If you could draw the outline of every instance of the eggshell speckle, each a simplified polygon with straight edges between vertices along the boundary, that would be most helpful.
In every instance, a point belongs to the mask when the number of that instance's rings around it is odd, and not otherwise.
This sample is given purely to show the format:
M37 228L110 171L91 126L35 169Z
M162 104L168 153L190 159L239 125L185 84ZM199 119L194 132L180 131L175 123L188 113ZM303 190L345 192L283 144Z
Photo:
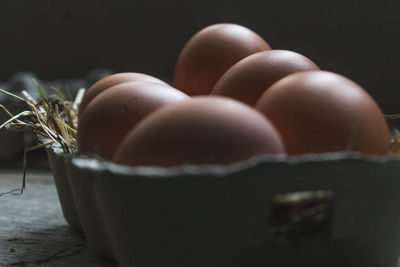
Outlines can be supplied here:
M319 70L319 67L309 59L302 55L295 52L284 50L270 50L253 54L243 59L230 68L218 81L211 92L212 95L218 95L230 97L250 105L254 105L262 94L274 83L280 79L290 74L297 72L311 70Z
M240 161L261 154L281 154L285 151L283 142L275 128L262 114L248 106L237 101L220 97L197 97L192 99L164 107L156 111L143 120L128 134L119 147L115 154L113 161L119 164L137 166L143 165L160 166L172 166L184 164L225 164Z
M240 60L254 53L271 49L269 45L258 35L254 32L242 26L234 24L216 24L205 28L200 31L193 36L184 47L179 56L176 66L174 76L174 86L189 95L194 95L209 94L217 80L233 65Z
M261 97L255 106L272 121L282 136L289 154L315 153L341 151L354 151L369 154L381 155L387 153L390 143L390 135L387 123L379 107L366 91L352 81L340 75L323 71L312 71L308 72L301 72L290 75L280 80L269 88Z
M83 112L79 114L79 121L77 135L77 142L79 151L89 153L95 153L107 159L111 159L117 147L126 133L142 119L149 114L162 106L190 98L180 91L166 85L148 82L130 82L116 85L101 93L89 103Z

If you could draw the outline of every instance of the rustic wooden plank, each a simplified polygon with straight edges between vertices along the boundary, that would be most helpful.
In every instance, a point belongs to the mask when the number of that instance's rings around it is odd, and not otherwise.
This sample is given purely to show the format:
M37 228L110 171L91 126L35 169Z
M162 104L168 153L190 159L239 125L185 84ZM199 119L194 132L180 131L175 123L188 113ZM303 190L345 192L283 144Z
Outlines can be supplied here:
M0 197L0 267L7 267L17 266L30 267L65 267L69 266L84 267L113 267L117 266L115 263L97 258L92 252L88 246L82 233L75 230L67 224L62 214L60 205L52 177L49 172L36 172L27 174L27 188L23 195L17 196L7 195ZM19 187L21 183L22 172L0 170L0 193L6 191Z
M16 196L8 195L4 195L0 197L0 266L103 266L107 267L116 266L116 264L97 258L88 247L84 237L82 233L73 229L68 225L63 217L58 198L51 174L48 172L34 172L27 175L27 188L23 195ZM0 193L19 187L21 183L22 172L2 170L0 173Z

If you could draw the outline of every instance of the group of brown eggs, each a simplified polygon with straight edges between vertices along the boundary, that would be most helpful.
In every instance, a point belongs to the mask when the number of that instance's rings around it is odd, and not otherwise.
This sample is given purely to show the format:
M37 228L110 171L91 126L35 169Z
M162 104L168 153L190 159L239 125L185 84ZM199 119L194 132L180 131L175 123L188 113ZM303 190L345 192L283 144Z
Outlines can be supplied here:
M234 24L216 24L205 28L195 34L184 47L177 61L174 77L174 87L154 77L139 73L118 73L102 79L89 88L82 101L78 119L77 143L80 152L97 154L118 164L137 166L172 166L184 164L225 164L240 161L262 154L298 154L343 151L354 151L367 154L382 155L388 153L391 140L389 128L380 108L364 89L350 80L338 74L320 70L318 66L306 57L295 52L283 50L272 50L266 41L254 32L242 26Z

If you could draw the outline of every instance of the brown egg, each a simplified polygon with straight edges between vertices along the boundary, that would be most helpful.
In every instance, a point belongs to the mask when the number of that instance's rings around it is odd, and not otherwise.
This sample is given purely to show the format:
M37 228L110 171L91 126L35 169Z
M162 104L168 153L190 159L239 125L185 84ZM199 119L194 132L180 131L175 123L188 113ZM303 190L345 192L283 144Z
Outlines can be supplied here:
M304 56L295 52L284 50L270 50L253 54L243 59L230 68L218 81L215 85L211 94L225 96L238 100L253 106L264 92L274 83L280 79L290 74L297 72L311 70L319 70L318 66L310 60Z
M107 159L111 159L118 145L127 132L138 123L141 119L162 106L190 98L180 91L169 86L158 83L142 82L130 82L119 84L108 89L101 93L89 103L83 112L79 116L79 123L77 133L77 142L79 151L89 153L96 153Z
M166 83L159 79L149 75L141 73L129 72L119 73L108 76L98 81L91 86L87 91L81 103L79 109L81 113L90 101L95 97L105 90L114 86L121 83L135 81L144 81L158 83L162 84L167 85Z
M284 153L285 149L280 137L275 128L261 113L246 105L231 99L219 97L197 97L192 99L164 107L153 113L139 123L135 129L131 130L119 147L114 156L113 161L119 164L137 166L143 165L162 166L172 166L184 164L225 164L244 160L260 154L275 154Z
M216 24L205 28L200 31L193 36L184 47L180 54L175 68L174 81L175 87L190 95L194 95L209 94L217 80L232 66L240 60L254 53L271 49L269 45L258 35L252 31L242 26L234 24Z
M385 154L388 150L390 142L390 136L388 126L379 107L366 91L349 79L334 73L322 71L312 71L292 74L280 80L269 88L261 97L255 107L265 114L274 124L282 136L289 154L315 153L341 151L354 151L369 154Z

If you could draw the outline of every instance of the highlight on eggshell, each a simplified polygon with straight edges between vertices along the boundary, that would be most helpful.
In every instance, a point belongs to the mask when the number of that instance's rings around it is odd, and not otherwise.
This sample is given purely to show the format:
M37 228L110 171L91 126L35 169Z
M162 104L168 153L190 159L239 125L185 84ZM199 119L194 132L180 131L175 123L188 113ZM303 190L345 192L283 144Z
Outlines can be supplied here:
M77 143L79 151L85 153L95 153L107 159L111 159L117 147L127 132L141 120L149 114L162 106L176 102L185 100L189 98L186 94L166 84L140 81L133 81L135 82L120 83L102 92L91 101L79 116L79 122L77 132Z
M261 96L255 107L268 117L280 133L285 143L288 154L293 155L298 154L349 151L360 152L366 154L383 155L388 153L391 141L388 125L380 108L367 92L353 81L338 74L324 71L307 71L292 74L280 80L274 84Z
M211 95L219 95L232 98L253 106L264 92L274 83L284 77L296 72L312 70L320 70L316 64L306 57L296 52L285 50L267 50L269 51L258 52L247 57L238 62L229 69L218 81L212 90Z
M189 95L206 95L210 93L213 87L218 80L229 68L242 59L254 53L271 49L268 43L260 36L251 30L241 25L225 23L211 25L205 28L196 33L186 44L182 50L176 63L174 75L174 87L184 92Z
M146 74L134 72L125 72L121 73L118 73L107 76L93 84L87 91L80 105L79 110L81 113L85 109L88 104L98 95L105 90L119 84L127 82L138 81L144 81L168 85L168 84L161 80L155 77Z
M268 43L256 33L244 26L228 23L221 23L205 27L190 38L181 51L174 70L174 88L161 80L147 74L131 72L113 74L93 84L86 93L80 107L77 141L79 151L86 153L96 153L107 159L112 159L119 164L134 165L172 166L182 164L226 164L247 159L258 154L281 154L286 152L290 155L344 151L352 151L377 155L388 153L391 141L387 122L378 106L365 90L347 78L331 72L323 71L311 60L296 52L285 50L272 50ZM192 99L188 95L210 95ZM265 149L267 143L276 145ZM254 119L262 114L263 120ZM264 132L265 136L261 139L259 133ZM257 137L248 137L257 132ZM233 149L232 155L227 149ZM265 122L269 125L266 131ZM255 126L257 120L260 127Z
M235 100L223 97L195 97L191 99L163 107L152 113L131 130L120 144L113 158L114 163L133 166L175 166L185 164L203 165L208 164L227 164L248 159L255 156L265 154L285 154L285 146L279 134L272 123L259 112L249 106Z

